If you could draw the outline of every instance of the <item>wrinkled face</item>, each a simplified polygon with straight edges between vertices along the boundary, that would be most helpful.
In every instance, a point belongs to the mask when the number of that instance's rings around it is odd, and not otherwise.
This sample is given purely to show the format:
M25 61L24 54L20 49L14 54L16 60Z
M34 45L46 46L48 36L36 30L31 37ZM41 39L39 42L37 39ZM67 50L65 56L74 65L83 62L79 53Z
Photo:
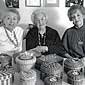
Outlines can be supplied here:
M12 12L8 12L10 13L6 13L8 14L4 17L3 22L6 28L11 31L14 29L18 22L18 18L17 14L16 14Z
M35 21L34 19L35 24L39 27L46 25L47 19L46 21L46 17L42 14L41 13L37 15L36 14Z
M83 24L83 14L79 11L81 10L76 10L71 16L73 23L76 27L80 28Z

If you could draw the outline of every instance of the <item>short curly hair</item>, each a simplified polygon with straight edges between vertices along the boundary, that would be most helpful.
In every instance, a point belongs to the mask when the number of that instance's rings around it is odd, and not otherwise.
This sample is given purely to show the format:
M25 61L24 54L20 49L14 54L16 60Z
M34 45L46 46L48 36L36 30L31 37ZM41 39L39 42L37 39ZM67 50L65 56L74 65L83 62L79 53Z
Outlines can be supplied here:
M18 20L18 22L19 22L21 18L19 13L18 10L11 8L10 9L6 9L5 12L6 13L2 16L6 16L7 13L10 12L17 14L18 18L17 16Z
M38 16L36 15L43 14L47 22L48 18L46 14L44 9L37 9L34 11L33 12L31 16L31 19L34 25L35 23L35 18Z
M69 14L67 14L69 18L70 21L72 21L72 19L71 15L74 14L78 9L82 14L83 15L85 14L85 10L84 7L83 7L80 5L73 5L69 8L68 13Z

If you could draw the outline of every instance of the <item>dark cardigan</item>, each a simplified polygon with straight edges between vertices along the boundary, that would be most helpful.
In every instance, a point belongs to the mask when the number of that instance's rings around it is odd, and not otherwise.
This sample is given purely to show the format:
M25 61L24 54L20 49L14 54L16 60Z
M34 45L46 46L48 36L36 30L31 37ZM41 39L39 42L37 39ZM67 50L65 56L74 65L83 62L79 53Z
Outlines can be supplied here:
M57 31L47 26L46 27L46 32L45 45L46 46L48 47L48 52L44 54L51 54L56 53L58 55L63 55L64 53L64 49L60 39L59 35ZM39 45L39 41L38 32L38 28L35 26L31 29L30 30L27 34L25 38L26 40L26 50L29 50L34 48Z

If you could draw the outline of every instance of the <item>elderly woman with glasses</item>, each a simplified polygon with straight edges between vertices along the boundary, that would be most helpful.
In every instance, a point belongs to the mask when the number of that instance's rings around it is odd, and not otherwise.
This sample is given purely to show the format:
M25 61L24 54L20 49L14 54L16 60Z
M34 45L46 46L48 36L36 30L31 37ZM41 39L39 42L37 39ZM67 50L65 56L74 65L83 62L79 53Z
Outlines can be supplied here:
M25 38L26 40L26 50L33 50L41 53L42 54L46 54L44 55L50 54L54 54L54 53L58 55L62 55L64 53L62 44L61 43L60 37L57 31L48 26L47 27L48 18L44 10L42 9L38 9L36 10L32 13L31 17L33 24L33 28L31 29L30 30L27 34Z

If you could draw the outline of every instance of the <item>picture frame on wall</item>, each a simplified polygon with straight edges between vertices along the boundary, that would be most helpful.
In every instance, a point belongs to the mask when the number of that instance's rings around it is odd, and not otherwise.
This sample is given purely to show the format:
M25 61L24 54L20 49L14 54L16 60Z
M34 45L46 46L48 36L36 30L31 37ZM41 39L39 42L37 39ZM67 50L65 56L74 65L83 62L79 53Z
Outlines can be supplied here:
M65 6L68 7L69 7L75 4L78 4L83 6L84 0L66 0L65 2Z
M44 6L47 7L59 7L59 0L44 0Z
M19 8L19 0L5 0L5 4L7 8Z
M25 3L26 7L40 7L41 5L41 0L25 0Z

